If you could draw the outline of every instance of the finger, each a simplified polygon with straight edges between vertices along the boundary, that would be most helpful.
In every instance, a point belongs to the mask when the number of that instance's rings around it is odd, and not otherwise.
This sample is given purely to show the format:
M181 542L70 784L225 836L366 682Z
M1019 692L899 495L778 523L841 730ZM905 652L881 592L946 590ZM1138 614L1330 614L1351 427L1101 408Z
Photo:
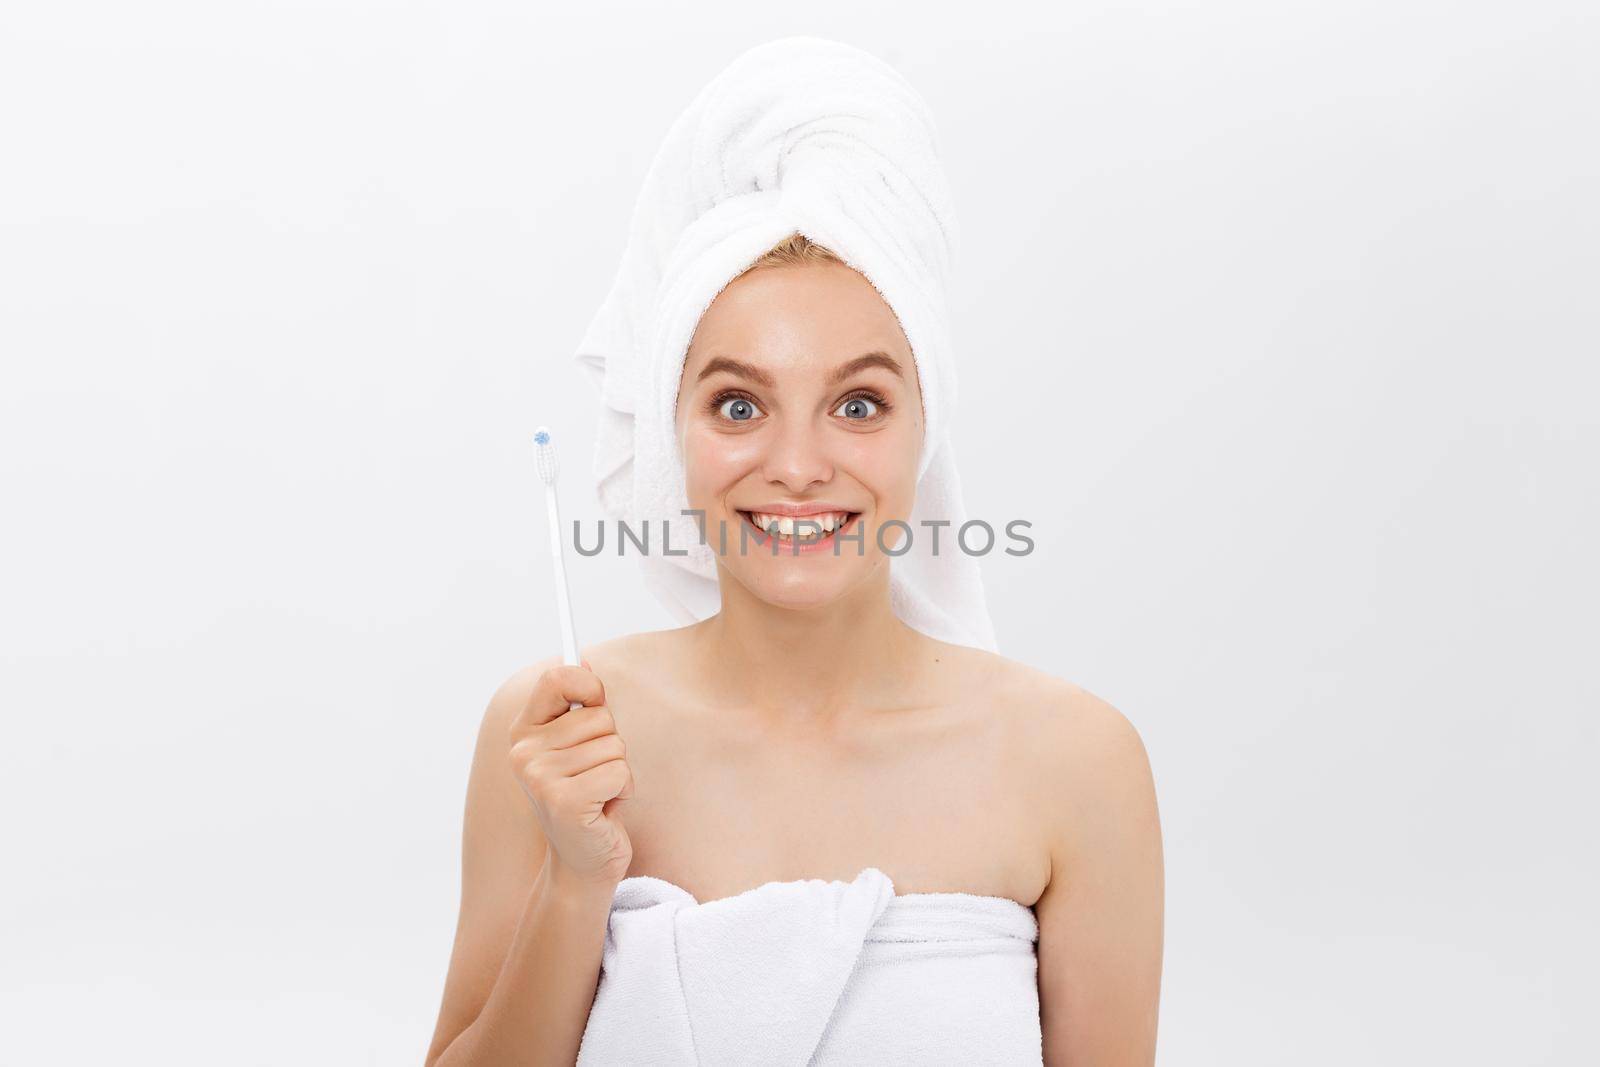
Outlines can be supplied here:
M630 775L626 762L620 759L614 759L599 764L569 779L578 797L588 803L602 804L607 801L618 797L629 781Z
M573 703L588 706L604 704L604 687L597 675L584 668L565 665L557 665L549 668L540 675L527 702L514 725L518 728L546 723L567 712Z
M605 802L601 808L602 814L611 817L617 817L617 810L632 794L632 784L630 779L629 784L615 797Z
M608 706L600 705L582 707L570 711L539 727L541 744L552 750L570 748L596 737L617 732L614 717Z
M543 757L544 763L554 772L566 777L575 777L605 762L626 759L626 747L620 736L614 733L608 733L569 748L557 749L546 753Z

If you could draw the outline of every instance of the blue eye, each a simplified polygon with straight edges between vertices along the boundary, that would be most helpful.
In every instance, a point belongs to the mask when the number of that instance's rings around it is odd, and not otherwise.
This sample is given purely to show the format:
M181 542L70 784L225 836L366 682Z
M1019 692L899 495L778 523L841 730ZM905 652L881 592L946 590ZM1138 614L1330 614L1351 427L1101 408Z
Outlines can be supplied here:
M731 421L748 421L760 412L747 398L739 397L731 397L722 402L719 407L719 414Z
M864 396L851 397L835 412L849 419L862 420L871 418L878 413L878 406L876 402Z

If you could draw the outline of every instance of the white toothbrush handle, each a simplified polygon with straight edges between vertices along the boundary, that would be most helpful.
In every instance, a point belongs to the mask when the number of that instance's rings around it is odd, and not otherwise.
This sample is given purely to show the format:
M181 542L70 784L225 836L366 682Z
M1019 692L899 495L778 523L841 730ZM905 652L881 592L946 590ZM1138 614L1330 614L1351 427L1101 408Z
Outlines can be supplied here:
M581 666L571 612L569 591L564 564L564 553L556 490L553 485L546 485L546 492L549 527L558 615L562 631L563 661L566 665Z

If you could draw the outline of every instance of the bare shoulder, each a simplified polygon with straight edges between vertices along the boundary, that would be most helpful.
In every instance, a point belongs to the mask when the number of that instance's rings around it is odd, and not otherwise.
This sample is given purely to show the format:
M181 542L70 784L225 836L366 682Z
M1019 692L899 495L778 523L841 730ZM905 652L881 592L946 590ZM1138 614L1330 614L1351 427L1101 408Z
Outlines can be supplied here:
M1083 686L996 656L992 676L1013 732L1011 763L1030 799L1031 821L1049 861L1049 877L1034 907L1039 923L1039 990L1045 1063L1153 1063L1162 959L1164 884L1161 831L1153 776L1143 739L1128 715Z
M984 687L1002 711L1014 763L1045 816L1062 824L1054 829L1065 835L1096 816L1116 818L1116 811L1143 805L1154 784L1144 741L1131 719L1111 703L1076 683L1006 657L975 648L962 652L985 679Z
M944 650L960 660L963 668L1004 710L1007 721L1034 746L1044 745L1054 760L1087 750L1091 756L1103 747L1122 750L1133 744L1142 747L1138 732L1129 718L1110 703L1080 685L1031 666L982 649L945 644Z
M581 653L604 682L610 675L620 679L641 675L646 676L673 662L680 646L685 629L644 631L621 635L584 648Z
M647 631L619 636L580 648L580 658L587 662L604 684L609 678L620 678L647 672L670 659L674 631ZM491 699L486 719L508 728L518 712L526 705L541 675L550 668L562 665L562 656L555 654L518 669L501 683Z
M558 653L517 669L501 682L492 695L484 712L479 730L478 745L480 752L487 750L497 753L503 750L510 732L520 713L528 707L540 678L548 669L562 665L562 658Z

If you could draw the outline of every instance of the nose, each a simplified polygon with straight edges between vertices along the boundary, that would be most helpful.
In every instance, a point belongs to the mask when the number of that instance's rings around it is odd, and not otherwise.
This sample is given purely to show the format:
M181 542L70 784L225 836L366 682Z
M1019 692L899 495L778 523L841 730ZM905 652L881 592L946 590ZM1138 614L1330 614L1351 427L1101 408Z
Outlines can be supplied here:
M780 425L768 439L768 447L763 457L762 475L769 483L780 484L796 495L803 493L813 485L826 484L833 476L833 462L827 451L826 439L807 420L789 420Z

